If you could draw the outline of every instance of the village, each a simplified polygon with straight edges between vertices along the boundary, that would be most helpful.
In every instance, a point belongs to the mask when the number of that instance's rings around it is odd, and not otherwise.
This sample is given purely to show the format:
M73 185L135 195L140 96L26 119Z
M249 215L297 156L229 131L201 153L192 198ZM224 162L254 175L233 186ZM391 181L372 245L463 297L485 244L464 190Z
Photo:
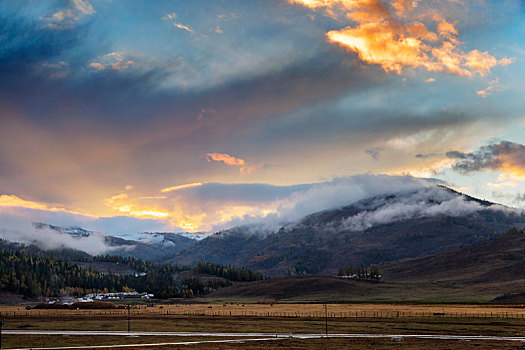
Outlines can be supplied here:
M154 294L148 293L139 293L134 291L132 292L122 292L100 293L89 293L82 297L75 298L67 296L68 297L50 298L45 298L44 302L49 305L58 304L67 305L71 305L75 303L88 303L98 301L110 301L126 299L150 299L154 297Z

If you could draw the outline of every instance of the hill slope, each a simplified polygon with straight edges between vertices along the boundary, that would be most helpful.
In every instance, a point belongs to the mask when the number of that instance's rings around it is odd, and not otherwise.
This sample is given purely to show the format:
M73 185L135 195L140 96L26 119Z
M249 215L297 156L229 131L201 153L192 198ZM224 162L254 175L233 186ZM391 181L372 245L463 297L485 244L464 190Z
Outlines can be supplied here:
M402 260L382 267L383 278L388 281L405 282L417 281L448 282L458 282L471 284L488 283L525 282L525 231L511 230L510 232L500 236L472 246L449 252L422 257Z
M217 291L211 295L212 298L240 300L251 299L274 299L284 301L339 301L343 302L354 301L389 301L450 302L467 301L486 302L490 301L522 303L525 299L525 235L525 231L510 230L510 232L475 245L448 252L394 262L380 267L383 278L380 284L363 281L357 281L325 276L309 276L278 278L250 283L239 284Z
M466 196L445 188L434 188L429 191L390 195L368 199L343 208L325 211L310 215L299 222L269 233L252 234L253 228L241 227L221 232L177 253L169 261L187 265L194 264L198 261L209 261L222 264L231 264L261 271L270 275L303 274L335 274L339 267L388 263L398 260L454 250L464 246L470 246L496 236L515 226L522 227L525 223L525 216L474 198Z

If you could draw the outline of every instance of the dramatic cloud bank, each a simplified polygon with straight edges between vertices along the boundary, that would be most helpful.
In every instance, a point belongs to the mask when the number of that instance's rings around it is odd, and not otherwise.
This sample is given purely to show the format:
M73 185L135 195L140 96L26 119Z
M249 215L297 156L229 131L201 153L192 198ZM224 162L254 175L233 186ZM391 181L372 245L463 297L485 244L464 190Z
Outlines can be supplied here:
M512 60L507 58L497 59L488 53L477 50L466 52L460 49L461 43L457 38L459 34L454 23L443 17L439 8L431 8L426 2L407 0L393 0L389 1L371 0L288 0L292 3L300 4L315 10L323 10L330 16L342 22L353 22L354 24L339 30L333 30L326 33L328 41L339 45L358 54L360 59L366 62L380 65L385 71L401 73L405 68L422 68L432 72L445 72L469 77L475 74L486 76L494 66L511 64ZM443 1L431 4L443 7L456 1Z
M469 173L484 170L489 170L502 172L510 177L521 178L525 178L525 146L521 144L507 141L500 142L481 147L476 151L467 153L456 151L447 152L446 156L458 161L453 166L454 169L462 173Z
M169 191L159 190L162 195L139 196L134 194L131 188L125 193L113 196L107 203L131 215L151 217L145 218L128 216L96 217L69 212L64 209L41 207L36 203L5 197L4 206L0 206L0 237L17 242L38 244L46 249L57 248L62 246L82 250L92 254L101 254L111 249L103 241L104 234L132 239L134 233L143 232L179 231L183 230L213 232L239 226L251 226L266 232L300 221L304 217L317 212L353 205L362 211L358 214L328 225L338 229L363 230L374 225L414 218L439 215L462 216L481 210L482 206L474 201L469 201L445 188L437 186L434 182L407 176L369 175L357 175L319 183L285 186L274 186L266 184L235 184L205 183L174 186ZM36 230L32 225L32 221L66 227L77 226L100 233L84 238L76 238L49 230ZM166 215L157 218L159 212Z
M210 232L227 229L239 225L257 224L272 229L297 221L310 214L324 210L337 208L355 203L365 199L397 194L402 201L397 208L392 202L380 212L376 213L376 218L368 216L359 220L366 222L384 222L403 218L439 214L463 215L462 204L469 212L480 208L474 203L464 204L462 199L428 181L407 176L369 175L358 175L349 177L337 178L328 182L288 186L275 186L264 184L231 184L207 183L196 186L181 185L177 190L163 192L163 197L152 194L145 196L123 196L122 194L114 196L111 203L116 208L124 207L133 212L161 211L168 214L165 219L174 227L178 227L193 231L205 231ZM430 199L437 201L430 206L423 205L424 201ZM391 212L390 216L386 215L387 210Z

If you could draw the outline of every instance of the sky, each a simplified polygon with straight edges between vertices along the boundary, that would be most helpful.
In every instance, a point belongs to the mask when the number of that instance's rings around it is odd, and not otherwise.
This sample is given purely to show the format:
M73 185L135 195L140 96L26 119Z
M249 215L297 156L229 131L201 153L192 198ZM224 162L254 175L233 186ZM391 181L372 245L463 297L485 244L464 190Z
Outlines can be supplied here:
M5 0L0 3L0 217L11 216L58 225L79 225L104 232L175 231L212 231L255 219L278 216L317 198L311 196L313 189L341 189L344 184L364 184L362 176L383 180L385 175L397 178L429 178L476 197L518 208L525 208L525 64L525 3L517 0L228 0L217 1L135 0ZM336 199L322 203L326 206L345 204L344 189ZM294 212L304 214L325 208L315 205Z

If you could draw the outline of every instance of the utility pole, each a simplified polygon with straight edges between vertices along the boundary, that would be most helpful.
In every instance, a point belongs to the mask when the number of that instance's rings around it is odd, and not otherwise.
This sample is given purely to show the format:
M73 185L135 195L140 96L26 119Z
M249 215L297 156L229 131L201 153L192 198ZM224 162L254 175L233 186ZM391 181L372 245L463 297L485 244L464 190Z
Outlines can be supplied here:
M327 338L328 336L328 324L327 307L327 303L326 300L324 305L325 307L325 334Z
M128 311L128 333L130 333L130 311L131 307L128 303L127 307Z
M5 320L5 319L0 317L0 350L2 347L2 328L6 321Z

